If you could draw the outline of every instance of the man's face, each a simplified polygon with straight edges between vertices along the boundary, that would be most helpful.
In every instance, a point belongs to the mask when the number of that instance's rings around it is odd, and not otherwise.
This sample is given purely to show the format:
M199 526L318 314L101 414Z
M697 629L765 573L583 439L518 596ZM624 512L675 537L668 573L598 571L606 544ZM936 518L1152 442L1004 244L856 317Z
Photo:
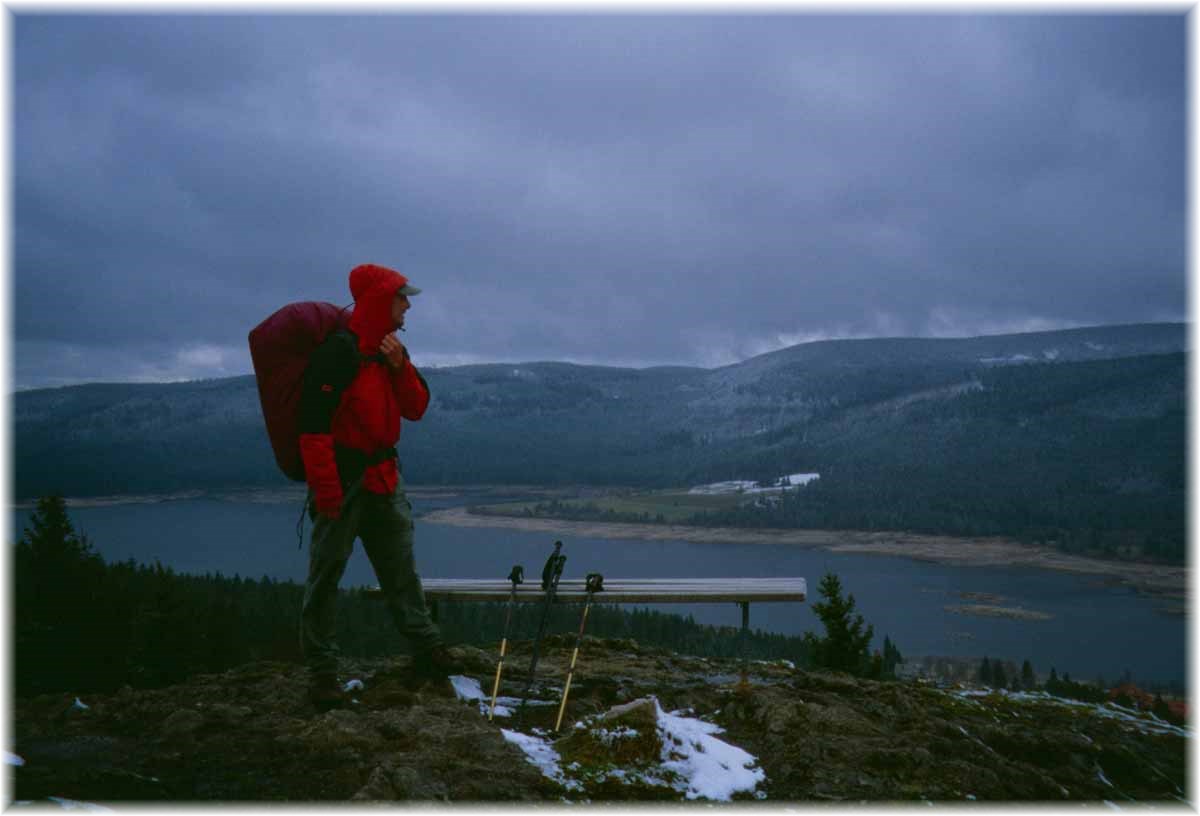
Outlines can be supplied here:
M404 327L405 314L410 307L410 302L407 296L398 292L393 300L392 309L392 319L397 329Z

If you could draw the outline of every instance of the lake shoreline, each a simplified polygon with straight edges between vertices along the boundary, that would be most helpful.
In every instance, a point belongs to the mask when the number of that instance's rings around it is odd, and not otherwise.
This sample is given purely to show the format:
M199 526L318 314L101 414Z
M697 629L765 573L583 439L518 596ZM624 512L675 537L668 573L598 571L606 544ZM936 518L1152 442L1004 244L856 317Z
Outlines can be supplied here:
M960 537L877 531L710 527L673 524L579 521L476 514L461 506L430 511L419 518L427 523L476 528L499 528L596 538L646 540L679 540L695 543L770 544L817 548L839 553L892 556L955 566L1030 567L1086 575L1095 575L1150 595L1186 600L1188 596L1188 576L1187 567L1111 561L1065 553L1044 546L1030 545L1002 537Z
M1029 567L1091 576L1159 598L1183 603L1170 606L1170 614L1185 614L1189 593L1188 567L1115 561L1069 554L1040 545L1030 545L1005 537L963 537L880 531L718 527L655 523L581 521L472 513L466 506L436 509L418 516L428 523L477 528L503 528L570 536L651 541L677 540L695 543L773 544L821 549L839 553L890 556L953 566ZM219 490L190 490L171 493L66 498L68 509L205 499L271 504L304 502L305 488L302 484L276 487L230 488ZM468 493L482 497L512 494L550 495L554 490L532 486L414 486L407 488L411 497L425 499L461 497ZM10 504L10 511L31 509L37 502L30 500Z

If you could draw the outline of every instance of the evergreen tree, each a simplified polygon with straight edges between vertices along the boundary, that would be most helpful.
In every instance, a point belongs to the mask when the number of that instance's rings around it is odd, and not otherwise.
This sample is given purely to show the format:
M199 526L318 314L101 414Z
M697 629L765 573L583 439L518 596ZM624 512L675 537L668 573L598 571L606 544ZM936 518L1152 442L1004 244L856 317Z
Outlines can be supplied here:
M977 677L977 681L982 685L987 686L991 686L993 677L992 670L989 659L985 656L980 666Z
M903 656L894 644L889 637L885 636L883 652L883 675L887 677L895 677L895 667L899 664L903 662Z
M879 650L875 650L868 658L866 665L861 674L868 678L878 680L884 678L884 662L882 654Z
M998 660L993 664L992 673L992 685L997 688L1004 689L1007 687L1007 678L1002 661Z
M817 638L811 633L806 633L804 639L811 652L814 665L859 675L868 673L870 669L869 645L873 635L873 626L866 624L861 614L855 615L855 600L853 594L843 597L840 579L835 573L827 573L822 579L818 590L824 601L812 604L812 609L825 627L825 637Z
M1027 690L1033 690L1036 686L1036 678L1030 661L1027 658L1023 663L1021 673L1021 686Z
M37 600L46 601L48 595L63 595L63 578L76 578L79 573L102 563L85 536L78 535L68 515L63 497L49 496L39 500L30 520L32 526L25 529L23 539L18 545L18 554L24 558L29 569L27 589Z
M61 496L48 496L39 500L15 552L14 577L16 650L14 655L20 679L35 678L56 688L68 688L109 669L103 647L109 611L102 601L103 561L93 552L87 539L76 532L67 514L65 502ZM18 682L18 690L26 690L28 683Z

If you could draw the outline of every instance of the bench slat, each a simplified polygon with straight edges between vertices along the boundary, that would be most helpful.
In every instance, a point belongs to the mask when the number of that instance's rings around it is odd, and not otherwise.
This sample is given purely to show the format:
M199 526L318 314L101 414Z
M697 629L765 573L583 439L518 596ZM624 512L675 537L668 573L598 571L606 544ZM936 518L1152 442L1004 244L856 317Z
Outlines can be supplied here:
M774 577L770 578L659 578L644 579L605 578L602 591L592 596L595 603L785 602L804 602L807 594L806 579L799 577ZM511 583L502 579L446 579L430 578L422 580L425 597L430 601L507 601L512 589ZM567 603L585 601L585 579L561 579L556 594L556 601ZM545 597L538 580L517 586L516 602L541 602ZM379 587L367 590L367 595L382 595Z

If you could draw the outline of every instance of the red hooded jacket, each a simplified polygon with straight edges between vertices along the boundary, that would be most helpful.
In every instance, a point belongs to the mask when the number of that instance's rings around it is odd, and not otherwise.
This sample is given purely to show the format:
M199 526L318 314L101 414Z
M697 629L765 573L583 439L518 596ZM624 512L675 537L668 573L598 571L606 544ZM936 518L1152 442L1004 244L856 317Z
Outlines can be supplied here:
M420 420L430 401L428 385L406 355L402 367L392 368L379 353L380 344L396 327L392 317L392 304L398 290L409 282L400 272L367 263L351 270L348 283L356 305L347 325L357 340L357 352L336 336L326 340L313 355L306 375L301 399L300 444L307 479L319 511L335 518L341 510L342 485L335 457L335 446L348 448L369 456L398 444L402 419ZM363 479L364 488L375 493L390 494L397 488L398 474L396 459L388 458L367 467Z

